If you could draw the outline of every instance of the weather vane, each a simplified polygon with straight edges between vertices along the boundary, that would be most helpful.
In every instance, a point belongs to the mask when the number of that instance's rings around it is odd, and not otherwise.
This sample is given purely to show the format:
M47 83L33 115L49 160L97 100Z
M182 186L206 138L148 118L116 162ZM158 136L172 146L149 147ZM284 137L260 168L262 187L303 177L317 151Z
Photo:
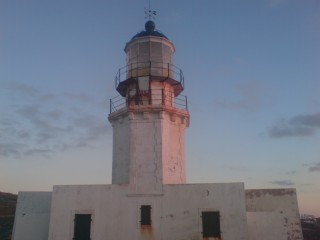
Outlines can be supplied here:
M156 14L157 15L156 11L151 10L151 0L149 0L149 9L145 8L145 19L149 19L150 20L155 19Z

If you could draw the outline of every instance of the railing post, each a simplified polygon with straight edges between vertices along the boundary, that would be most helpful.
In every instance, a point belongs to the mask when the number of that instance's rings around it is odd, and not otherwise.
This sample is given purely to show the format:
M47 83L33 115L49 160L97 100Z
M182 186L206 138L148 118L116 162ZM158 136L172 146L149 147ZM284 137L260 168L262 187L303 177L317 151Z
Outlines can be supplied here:
M120 68L118 71L117 77L116 86L115 85L116 89L118 84L119 84L120 80Z
M120 69L119 69L116 75L115 82L115 88L117 88L118 83L119 73Z
M186 109L188 112L188 105L187 96L185 96Z
M110 113L111 115L112 109L111 110L112 103L112 99L110 97L109 103Z
M162 96L162 104L164 107L165 103L164 90L165 89L161 89L162 92L161 96L162 94L161 98Z
M152 67L152 63L153 62L149 61L149 76L153 75L152 74L152 69L151 71Z

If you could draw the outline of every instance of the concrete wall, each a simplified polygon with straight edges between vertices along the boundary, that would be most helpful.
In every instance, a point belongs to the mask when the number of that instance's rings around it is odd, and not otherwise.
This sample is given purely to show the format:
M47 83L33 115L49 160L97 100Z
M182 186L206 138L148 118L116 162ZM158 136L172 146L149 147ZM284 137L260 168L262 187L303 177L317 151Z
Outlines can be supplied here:
M248 220L249 240L263 239L264 240L299 240L303 239L296 193L295 189L259 189L257 190L246 190L246 204Z
M51 201L51 192L19 192L18 197L17 206L15 215L15 219L12 240L44 240L48 239L48 233L50 213Z
M201 212L211 210L220 212L221 235L223 240L243 240L248 239L246 222L245 201L243 184L239 183L231 183L229 184L203 184L181 185L163 185L163 192L158 192L139 194L130 190L128 186L111 185L89 186L55 186L53 191L52 206L52 212L50 220L49 240L68 240L72 239L74 226L74 215L77 213L91 213L92 217L91 240L110 239L125 239L142 240L146 239L161 240L191 240L202 239L202 231ZM152 211L152 226L149 228L142 228L139 221L140 205L151 205Z

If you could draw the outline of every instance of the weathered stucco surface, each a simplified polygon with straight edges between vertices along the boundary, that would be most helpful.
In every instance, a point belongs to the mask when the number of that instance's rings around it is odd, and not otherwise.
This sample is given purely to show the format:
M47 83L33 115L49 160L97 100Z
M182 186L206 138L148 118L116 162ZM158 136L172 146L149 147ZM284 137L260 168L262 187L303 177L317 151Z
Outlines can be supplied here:
M121 111L111 114L109 118L112 124L114 132L112 182L114 184L131 184L143 191L150 191L153 189L161 189L163 184L180 184L186 182L185 158L185 148L184 133L189 121L189 115L187 111L176 109L172 107L138 105L131 108L130 111Z
M193 240L202 240L202 228L201 211L220 211L221 236L223 240L303 240L302 236L295 189L272 189L244 190L243 183L214 183L212 184L193 184L163 185L161 191L146 192L142 193L128 185L95 185L55 186L52 194L48 192L23 192L19 193L15 222L13 240L70 240L73 236L75 214L92 213L91 239L139 239ZM152 211L152 224L150 228L141 228L139 210L141 205L151 205Z
M255 190L246 190L246 206L248 219L249 239L250 240L260 239L267 240L299 240L303 239L296 193L295 189L259 189Z
M48 235L49 221L50 216L51 200L52 192L19 192L18 197L17 207L16 208L13 235L12 240L46 240Z
M184 240L191 239L202 239L202 231L201 212L207 210L220 211L221 231L222 239L227 240L243 240L248 239L246 219L244 188L242 183L221 183L217 184L195 184L173 185L164 185L162 192L157 192L140 194L131 190L128 186L111 185L79 186L55 186L53 191L52 208L52 212L50 220L49 240L67 240L72 239L74 224L74 213L91 213L93 217L92 226L92 239L135 239L139 240L148 239ZM149 228L141 228L139 221L139 209L141 205L151 205L152 211L152 226Z

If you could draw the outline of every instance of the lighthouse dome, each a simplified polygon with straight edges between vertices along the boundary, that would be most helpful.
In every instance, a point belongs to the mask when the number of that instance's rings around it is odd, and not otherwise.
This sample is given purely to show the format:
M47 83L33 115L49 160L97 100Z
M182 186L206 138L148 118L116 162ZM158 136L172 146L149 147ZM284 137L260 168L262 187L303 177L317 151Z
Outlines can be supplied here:
M162 33L156 30L155 29L155 23L152 21L150 20L145 23L145 30L142 31L133 36L131 40L135 39L136 38L148 36L153 36L160 37L164 38L168 40L168 38Z

